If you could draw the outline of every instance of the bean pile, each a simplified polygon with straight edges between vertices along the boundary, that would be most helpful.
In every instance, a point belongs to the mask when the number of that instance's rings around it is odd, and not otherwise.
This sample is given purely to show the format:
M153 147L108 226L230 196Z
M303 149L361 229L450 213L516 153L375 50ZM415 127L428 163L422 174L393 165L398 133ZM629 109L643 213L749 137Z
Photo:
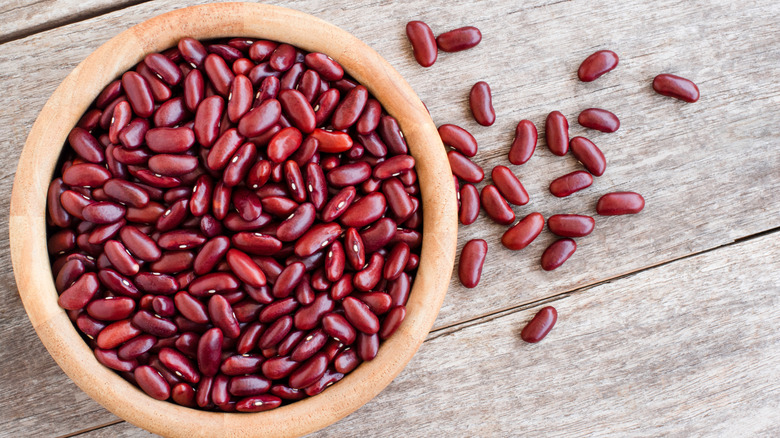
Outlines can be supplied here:
M98 360L155 398L206 410L258 412L319 393L377 354L381 341L392 335L404 319L422 237L422 213L414 161L396 120L330 57L270 41L238 38L207 42L184 38L171 50L152 54L105 88L69 135L61 166L48 190L49 249L59 302L83 334Z
M451 148L447 153L459 198L459 218L462 225L470 225L476 221L481 207L492 220L503 225L512 225L516 218L510 204L521 206L528 204L530 197L520 181L508 167L500 165L493 168L491 174L492 184L485 185L480 193L474 185L484 180L485 171L470 159L477 155L478 143L471 133L454 124L442 124L438 130L443 143ZM550 194L561 199L593 185L594 177L601 177L606 169L606 158L600 149L586 137L570 137L567 117L559 111L551 111L545 121L545 139L550 152L557 156L564 156L570 151L586 170L578 170L554 179L549 186ZM463 50L477 46L483 37L475 27L466 27L447 32L435 38L430 27L421 21L407 23L406 31L416 59L424 67L430 67L436 61L439 49L447 52ZM588 236L595 228L595 219L589 216L574 214L557 214L547 218L548 229L560 238L545 249L539 261L543 270L550 271L558 268L573 255L578 245L573 238ZM461 253L458 269L459 279L466 288L474 288L479 284L488 249L486 240L474 239L465 244ZM534 211L509 228L502 236L502 245L511 250L522 250L532 243L544 230L545 220L540 213ZM603 195L597 202L596 212L604 216L640 213L646 203L640 194L633 192L615 192ZM529 161L536 149L538 133L535 125L529 120L521 120L516 127L515 136L508 153L508 161L514 165L522 165ZM675 75L661 74L654 79L652 86L657 93L689 102L697 102L700 92L693 82ZM475 121L484 126L492 126L496 119L490 87L485 81L475 83L469 94L469 106ZM580 65L577 74L581 82L591 82L616 68L619 62L618 54L609 50L600 50L587 57ZM590 108L579 113L578 122L584 127L612 134L620 128L620 121L616 115L606 109ZM532 343L538 342L547 335L557 320L557 311L549 306L542 309L521 333L522 340Z

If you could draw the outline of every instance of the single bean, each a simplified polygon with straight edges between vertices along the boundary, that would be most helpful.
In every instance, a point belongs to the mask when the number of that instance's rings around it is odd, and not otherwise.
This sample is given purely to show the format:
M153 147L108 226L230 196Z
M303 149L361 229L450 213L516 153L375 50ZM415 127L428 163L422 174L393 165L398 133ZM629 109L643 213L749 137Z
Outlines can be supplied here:
M568 122L563 114L558 111L553 111L547 116L545 124L545 134L548 147L552 153L559 156L563 156L568 152L569 144Z
M598 214L603 216L607 216L639 213L645 207L645 200L640 194L633 192L614 192L603 195L598 201L596 209Z
M515 215L508 203L501 195L498 190L494 185L487 185L482 189L480 198L482 207L488 215L495 221L500 224L507 225L512 223L515 219Z
M565 197L590 186L593 182L593 178L590 173L583 171L576 171L562 176L552 181L549 187L552 194L557 197Z
M472 114L474 118L480 125L487 126L491 126L495 121L495 111L493 108L491 90L488 84L483 81L479 81L472 88L469 95L469 103Z
M549 230L556 235L563 237L583 237L591 233L595 226L595 220L589 216L569 214L558 214L549 217L547 223Z
M437 44L439 49L448 52L456 52L472 48L479 44L482 38L482 35L478 28L471 26L466 26L440 34L436 39Z
M555 308L551 306L546 306L540 310L528 324L521 330L521 337L525 342L532 343L536 343L545 338L550 331L551 331L557 320L557 312Z
M480 166L473 162L463 155L456 151L449 151L447 154L450 165L453 175L466 181L472 183L476 183L481 182L484 178L484 172Z
M572 256L576 249L576 242L570 238L563 238L555 241L545 250L541 257L541 266L546 271L550 271L556 269Z
M672 74L660 74L653 79L653 89L659 94L675 98L687 102L692 103L698 101L700 94L699 90L696 84L689 80Z
M521 250L530 244L541 232L544 226L544 217L539 213L535 212L528 215L522 219L516 224L507 230L502 237L502 244L507 248L511 250Z
M482 239L473 239L466 243L462 249L458 269L458 273L461 284L468 288L473 288L477 286L480 280L483 267L488 249L487 242Z
M578 76L581 81L586 82L590 82L594 80L617 67L619 61L618 56L615 52L608 50L600 50L590 55L583 61L578 70Z
M594 129L602 132L611 133L617 131L620 126L620 122L617 116L611 112L603 109L595 108L588 108L580 113L578 117L578 123L584 127Z
M444 124L437 129L444 144L453 148L462 154L468 157L473 157L477 154L478 146L476 139L466 130L456 125L450 124Z
M410 21L406 26L406 34L412 46L414 57L421 66L425 67L429 67L433 65L437 59L438 51L436 40L430 27L425 23L421 21Z
M538 132L534 124L528 120L521 120L518 124L515 133L515 137L510 148L508 160L513 164L518 165L526 163L531 157L536 149Z
M505 166L497 166L491 171L491 176L496 187L503 197L509 202L515 205L526 205L529 201L529 196L521 183L511 170Z

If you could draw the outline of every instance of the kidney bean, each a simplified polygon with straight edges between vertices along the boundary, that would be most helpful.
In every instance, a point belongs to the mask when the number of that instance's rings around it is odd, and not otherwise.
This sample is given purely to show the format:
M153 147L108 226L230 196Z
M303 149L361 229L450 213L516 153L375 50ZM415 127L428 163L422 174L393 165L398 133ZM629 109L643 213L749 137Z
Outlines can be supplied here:
M339 153L348 151L353 146L353 142L350 136L344 132L336 131L328 131L317 128L309 135L318 141L318 151L326 153Z
M258 318L261 323L270 323L285 315L292 313L298 306L298 304L294 298L290 297L281 300L277 300L264 307L259 314Z
M144 64L164 81L171 86L176 85L181 81L183 74L177 65L165 56L159 53L151 53L144 58Z
M355 186L370 178L372 171L370 164L363 162L356 162L342 165L330 170L326 176L326 179L329 184L334 187L340 187Z
M250 109L254 99L252 86L252 82L244 75L236 75L231 85L230 93L228 97L227 110L228 117L231 122L236 123L240 120L243 115L247 113Z
M229 161L243 143L245 139L234 127L224 132L217 140L207 155L206 166L213 171L221 170L227 166Z
M406 267L404 268L405 272L409 272L415 270L419 265L419 256L415 254L411 254L408 262Z
M521 120L518 124L515 132L515 136L510 149L508 158L511 163L517 165L521 165L527 162L533 154L536 148L538 134L535 125L530 120Z
M388 294L391 298L391 306L397 306L406 305L411 288L411 277L406 273L402 273L397 279L388 283Z
M410 217L416 210L415 206L412 199L406 191L404 186L398 178L391 178L384 181L382 185L382 192L385 196L387 204L396 217L400 224Z
M382 108L380 103L376 99L368 98L364 107L364 108L357 121L356 128L357 134L366 135L375 130L379 124L380 121Z
M108 105L110 103L119 97L122 93L122 85L121 78L112 82L103 89L98 96L95 101L95 106L100 109L105 109Z
M95 164L87 163L71 165L63 174L62 178L65 184L72 186L91 188L100 187L111 178L110 172L104 167Z
M130 166L128 169L133 176L143 183L162 188L172 188L180 186L182 182L180 179L174 177L164 176L146 169L139 168L135 166Z
M487 185L482 190L480 198L481 200L481 204L487 214L497 223L506 225L510 224L514 221L515 217L514 213L508 203L501 195L494 185Z
M59 297L58 304L63 308L67 310L76 310L84 308L98 292L100 284L95 273L85 273L64 291Z
M482 271L488 248L486 241L481 239L473 239L466 243L462 250L458 268L458 273L460 281L466 288L473 288L477 286L480 280Z
M159 359L162 364L176 375L181 377L186 381L194 384L199 382L201 376L196 367L188 358L181 353L171 348L162 348L159 352Z
M132 317L132 323L146 333L159 337L170 337L177 333L178 330L176 324L168 320L152 314L152 313L146 310L140 310Z
M580 113L578 117L578 123L584 127L594 129L602 132L611 133L617 131L620 126L620 122L617 116L611 112L603 109L595 108L588 108Z
M529 201L529 196L519 180L510 169L505 166L496 166L492 171L491 176L498 190L505 199L511 203L517 205L526 205Z
M361 360L353 349L347 348L336 356L333 363L334 368L337 372L341 373L346 374L352 371L360 364Z
M100 283L114 293L130 297L137 300L141 295L136 286L123 276L111 269L102 269L98 272L98 276Z
M250 375L248 376L236 376L231 378L228 387L228 391L232 395L240 397L260 395L268 391L271 386L271 381L263 377L254 375ZM268 362L267 360L263 365L265 366Z
M453 174L462 179L468 182L473 183L481 182L484 177L484 170L476 164L463 155L456 151L449 151L447 154L448 158Z
M393 298L388 293L382 292L362 292L360 293L356 293L352 295L354 297L365 303L374 314L379 315L385 314L391 307Z
M197 231L193 230L182 229L165 232L157 240L157 244L164 249L192 249L202 245L206 242L206 238Z
M572 153L577 160L581 162L586 169L593 175L597 177L603 175L606 167L606 160L600 149L592 142L586 138L582 137L575 137L570 140L570 146Z
M319 74L313 70L306 70L301 76L298 89L304 96L308 102L313 103L320 93L321 81Z
M278 99L269 99L264 101L244 115L240 120L238 124L238 132L247 137L257 137L270 129L278 122L281 116L282 107Z
M129 70L122 77L122 87L132 107L134 113L139 117L146 118L151 116L154 109L154 99L150 85L145 78L138 73Z
M280 356L288 356L293 350L307 334L305 331L295 330L290 332L278 346L277 351Z
M559 214L548 217L548 227L551 232L559 236L566 237L583 237L591 233L595 226L595 221L592 217L588 216L568 214Z
M598 214L603 216L607 216L629 214L635 214L640 212L644 208L645 202L644 198L640 194L633 192L614 192L603 195L598 201L596 209Z
M232 308L226 299L220 295L214 295L209 299L208 310L211 321L215 326L221 330L224 335L229 338L237 338L240 334L240 327Z
M226 259L233 273L244 282L255 287L263 287L266 283L266 277L262 270L248 255L235 249L227 250L227 257Z
M225 375L230 376L234 376L257 373L261 370L261 366L264 361L263 358L257 355L241 355L237 356L231 356L224 360L219 370Z
M170 396L170 386L159 372L153 367L146 365L140 365L132 372L139 387L150 396L158 400L167 400Z
M219 96L211 96L205 98L197 107L194 122L193 132L198 143L205 147L211 147L218 138L220 130L220 124L225 106L224 100Z
M336 241L331 244L329 249L325 258L325 273L328 280L334 282L340 279L343 275L346 262L343 246L340 241Z
M340 221L344 226L351 227L363 227L377 221L385 213L387 206L387 202L385 197L382 193L376 192L367 195L351 205L340 217Z
M273 161L277 163L283 162L299 148L303 140L301 133L296 127L289 127L281 130L272 138L268 145L267 153L269 158Z
M305 265L300 262L296 262L289 265L280 273L273 286L272 292L275 298L284 298L290 295L295 288L303 278L303 274L305 273Z
M213 53L206 56L203 63L204 70L216 92L222 96L226 96L229 94L231 85L234 80L235 76L222 57L221 57Z
M323 208L321 213L321 217L324 222L331 222L339 217L351 207L356 195L356 191L354 187L346 187L331 198Z
M690 103L698 101L700 94L698 87L695 83L687 79L671 74L660 74L655 77L652 85L654 90L659 94L666 96L671 97Z
M536 343L545 338L550 331L551 331L557 320L557 312L555 308L551 306L546 306L540 310L528 324L521 330L521 337L525 342L532 343Z
M195 114L199 108L199 104L204 100L205 94L205 83L202 74L200 70L195 69L188 73L183 84L183 91L184 103L187 110ZM217 95L213 101L219 100L217 101L224 103ZM196 135L198 135L198 130L196 129Z
M295 313L294 319L295 327L300 330L309 330L315 327L326 313L331 312L334 308L334 301L329 297L327 293L322 293L317 295L313 303L303 307Z
M379 330L379 322L377 318L364 303L352 297L346 297L342 302L344 309L346 318L352 326L364 333L369 334L376 334Z
M315 125L319 127L324 125L329 120L339 101L340 97L339 89L331 88L320 95L312 107L315 113Z
M328 56L322 53L310 53L305 56L304 61L305 65L318 73L325 81L337 81L343 78L344 74L343 68L338 63Z
M301 170L295 161L289 160L284 163L284 177L291 196L296 202L302 202L306 201L306 188Z
M305 362L292 373L289 378L289 383L292 388L302 389L316 382L324 374L328 364L328 360L324 353L318 353Z
M306 257L319 251L333 242L340 235L342 228L338 224L332 223L315 225L300 237L295 244L295 254L301 257Z
M331 123L335 130L343 130L348 128L355 124L363 111L368 100L368 91L363 85L359 85L350 90L337 106L332 115Z
M560 239L551 244L543 253L541 259L541 266L546 271L550 271L559 267L572 256L576 249L576 243L573 239L567 238Z
M110 240L104 244L105 253L111 263L117 270L119 272L125 275L134 275L138 273L140 269L140 266L131 255L127 249L119 242L115 240Z
M208 330L200 337L197 350L197 362L199 371L205 376L215 376L220 369L221 351L223 340L223 335L221 330L215 327Z
M133 361L143 354L148 352L155 344L157 342L157 338L151 335L140 335L126 342L117 350L116 355L118 359L125 361Z
M240 354L247 354L254 350L260 338L266 327L265 325L258 322L252 322L243 329L238 341L236 348L236 351ZM256 315L255 318L251 318L256 320Z
M385 260L383 255L376 253L372 254L366 267L361 270L354 275L353 282L354 286L359 290L366 291L370 290L375 287L382 277L382 273Z
M47 194L47 210L53 224L58 227L65 228L69 227L72 222L72 218L70 214L63 206L61 199L61 195L67 190L62 178L55 178L50 185ZM76 209L80 212L84 208L82 207ZM78 201L79 205L82 201Z
M491 90L488 84L483 81L479 81L472 88L469 95L469 104L473 116L478 123L484 126L491 126L495 121L495 112L492 105L492 101Z
M436 42L439 49L448 52L456 52L472 48L479 44L482 38L481 33L478 28L472 26L468 26L452 30L439 35L436 39Z
M128 149L135 149L140 147L144 142L150 127L149 122L145 119L137 118L130 121L119 133L117 137L122 146ZM122 162L121 157L115 153L113 157ZM139 164L137 163L124 163L127 164ZM121 147L115 150L121 151Z
M552 153L559 156L564 156L568 151L569 145L568 122L563 114L558 111L552 111L547 117L545 125L545 130L546 140L549 148Z
M169 154L176 154L188 151L194 145L196 138L194 132L189 128L183 126L178 128L154 128L147 131L145 137L146 143L151 150L158 153Z
M476 139L466 130L456 125L450 124L444 124L437 129L444 144L453 148L465 156L472 157L476 155L478 148Z
M86 307L87 313L93 318L104 321L116 321L125 319L129 317L135 309L135 301L128 297L108 297L91 301Z
M396 306L387 315L382 323L380 330L378 333L379 337L383 340L388 338L398 329L405 318L406 314L406 308L403 306Z
M357 339L357 348L358 356L364 361L369 361L375 358L378 352L379 344L379 338L378 334L373 334L359 333Z
M260 394L240 399L235 406L237 411L242 412L260 412L277 408L281 405L282 399L276 396L267 394Z
M389 243L395 238L397 229L394 221L389 218L382 218L373 225L362 232L360 234L363 244L363 248L366 254L369 254L382 248Z
M393 280L400 276L408 262L410 251L409 245L403 242L399 242L393 247L388 255L384 265L384 278L388 280Z
M76 245L76 235L73 230L66 229L57 232L49 238L47 244L48 252L51 254L58 254L68 252L74 249Z
M135 360L126 360L119 358L115 349L107 349L95 348L94 353L97 360L105 366L120 372L131 372L138 367L138 362Z
M322 322L324 332L330 336L338 340L346 345L350 345L354 343L356 339L357 333L350 323L341 315L337 313L329 313L323 317Z
M151 271L166 274L176 273L191 269L195 255L190 251L170 251L163 254L159 260L151 264L150 269Z
M390 178L394 176L400 176L402 173L413 170L415 165L415 161L413 157L409 155L396 155L376 165L373 170L373 177L381 180Z
M96 341L97 345L99 348L108 350L113 349L134 338L142 333L140 329L133 325L129 319L113 322L102 330L98 335Z
M204 46L198 41L192 38L187 37L180 39L177 46L183 58L195 69L199 68L208 54Z
M414 56L418 63L424 67L430 67L435 63L438 54L436 40L430 27L425 23L421 21L410 21L406 26L406 33L412 47Z
M263 333L258 343L258 347L262 349L267 349L275 346L284 339L284 337L291 331L293 324L293 319L290 315L285 315L273 322Z
M398 123L396 119L389 115L385 115L380 118L380 123L377 130L382 140L387 146L388 150L393 154L398 155L403 155L408 154L408 146L401 131Z
M193 322L200 324L207 324L209 321L208 311L205 304L196 299L186 292L182 291L175 294L174 301L176 305L176 309L186 318Z
M290 119L294 126L304 133L309 134L313 132L316 126L316 119L314 110L304 95L297 90L293 89L289 89L280 91L278 98L285 115Z
M179 383L172 388L171 393L171 397L177 404L188 407L193 408L197 406L195 399L195 391L191 385L184 383Z
M222 272L213 272L199 277L190 283L188 289L191 294L197 297L203 297L210 294L230 292L237 290L240 286L240 284L236 277L231 274Z
M103 189L106 195L116 201L138 208L144 208L149 202L149 196L147 192L137 184L123 179L113 178L106 181L103 185Z
M307 336L300 341L291 354L290 358L295 361L300 362L304 362L322 350L328 340L328 336L320 329L316 329L308 333Z
M131 107L127 100L119 103L114 107L113 115L111 119L109 130L109 139L111 143L115 144L119 142L118 135L121 130L128 125L133 115Z
M593 183L593 177L588 172L582 171L576 171L560 177L551 182L550 187L550 192L557 197L565 197L570 195L573 193L588 187Z
M99 109L95 108L86 112L79 121L76 126L84 129L88 131L94 130L99 124L102 117L103 112Z
M296 54L295 48L288 44L279 44L270 55L269 62L272 68L281 72L285 71L291 68L295 62Z
M200 381L197 388L196 397L196 402L199 407L204 408L208 407L212 403L211 398L211 394L214 378L210 376L203 376Z
M68 288L86 272L86 265L80 260L72 259L66 261L62 266L56 275L55 286L56 290L61 293Z
M544 226L544 217L539 213L533 212L522 219L516 224L507 230L502 237L502 244L507 248L511 250L521 250L530 244L541 232Z
M619 61L618 56L615 52L608 50L600 50L590 55L583 61L578 70L578 76L581 81L586 82L590 82L594 80L617 67Z

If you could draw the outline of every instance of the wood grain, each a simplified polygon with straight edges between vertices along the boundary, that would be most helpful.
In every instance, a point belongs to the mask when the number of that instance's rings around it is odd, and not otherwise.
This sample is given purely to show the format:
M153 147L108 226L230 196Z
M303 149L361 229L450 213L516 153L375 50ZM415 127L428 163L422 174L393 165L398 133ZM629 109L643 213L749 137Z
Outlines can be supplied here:
M503 228L483 217L474 225L461 228L461 245L470 238L485 237L491 246L481 286L468 291L453 282L436 326L446 327L686 255L780 226L780 156L776 151L780 117L776 109L780 101L778 27L780 4L766 0L735 4L723 0L686 2L669 0L650 3L635 0L596 5L588 1L479 2L424 2L413 0L362 3L360 7L344 0L277 2L316 15L346 29L376 49L411 83L430 109L436 123L457 123L472 131L481 144L477 161L487 169L503 163L516 121L529 117L541 130L546 113L557 108L570 117L572 135L588 135L606 152L608 170L592 187L565 200L550 199L546 186L554 177L579 168L572 158L554 158L541 140L536 154L528 164L514 168L533 198L531 205L514 210L524 215L536 209L546 215L565 212L592 213L599 194L612 190L637 190L648 199L646 210L636 217L597 218L597 228L593 235L578 240L579 250L558 272L540 272L537 259L551 238L547 233L526 250L512 254L498 244ZM60 81L96 47L129 26L164 11L199 2L166 0L151 2L0 45L0 84L0 148L6 152L0 159L0 193L9 193L18 155L38 112ZM38 341L21 307L10 271L10 256L0 252L0 282L8 292L0 304L0 362L7 364L0 385L0 428L13 436L60 434L116 419L79 391L56 367ZM485 36L478 48L455 54L442 54L434 66L426 70L414 63L402 26L409 19L424 19L438 32L463 25L477 25ZM655 95L649 87L653 76L664 71L683 75L699 83L703 99L692 105ZM498 118L493 128L478 127L470 118L465 100L471 84L484 78L492 85ZM575 72L580 61L594 50L610 47L622 56L617 70L590 84L578 83ZM621 117L622 129L614 134L588 133L575 123L577 112L592 105L610 109ZM7 246L8 194L0 211L0 244Z
M520 330L544 304L483 319L471 325L433 333L403 373L385 391L354 414L313 436L652 436L778 436L780 423L776 413L780 403L780 273L780 250L775 233L646 271L551 302L559 314L558 323L548 337L536 345L520 341ZM79 436L88 437L143 437L145 433L122 423Z
M88 0L72 1L50 0L6 0L0 4L0 42L16 39L41 31L103 14L132 5L141 3L147 0Z

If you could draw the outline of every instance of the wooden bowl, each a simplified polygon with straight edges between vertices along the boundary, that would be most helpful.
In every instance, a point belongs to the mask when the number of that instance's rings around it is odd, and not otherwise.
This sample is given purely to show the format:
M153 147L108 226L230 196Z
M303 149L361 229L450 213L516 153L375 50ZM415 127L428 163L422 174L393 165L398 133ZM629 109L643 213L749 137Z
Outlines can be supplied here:
M371 48L350 34L333 25L309 15L282 7L245 3L222 3L189 7L161 15L130 28L102 45L68 75L43 108L30 133L20 158L12 195L10 225L11 254L19 292L32 324L51 355L70 378L86 393L116 415L140 427L165 436L193 437L250 436L297 436L317 430L350 414L375 396L397 376L420 346L433 324L446 293L453 266L457 235L456 202L449 165L435 126L420 100L402 77ZM304 49L328 54L369 90L399 122L417 164L424 216L423 243L420 263L408 304L406 319L396 333L383 343L376 358L361 365L341 381L318 395L274 410L254 414L204 412L153 399L98 362L58 303L47 251L45 210L47 189L67 135L103 87L142 60L145 55L172 47L184 36L205 39L233 36L244 36L286 42Z

